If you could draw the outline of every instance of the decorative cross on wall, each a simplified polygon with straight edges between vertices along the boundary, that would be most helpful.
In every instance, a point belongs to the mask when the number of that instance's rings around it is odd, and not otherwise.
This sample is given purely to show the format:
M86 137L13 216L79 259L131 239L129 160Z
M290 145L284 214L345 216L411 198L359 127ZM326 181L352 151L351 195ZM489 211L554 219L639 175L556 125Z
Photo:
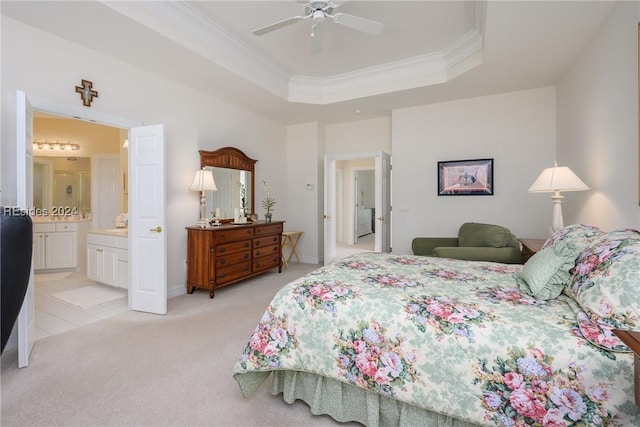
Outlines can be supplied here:
M92 89L93 82L82 79L82 86L75 86L75 92L80 94L84 106L90 107L94 97L98 98L98 92Z

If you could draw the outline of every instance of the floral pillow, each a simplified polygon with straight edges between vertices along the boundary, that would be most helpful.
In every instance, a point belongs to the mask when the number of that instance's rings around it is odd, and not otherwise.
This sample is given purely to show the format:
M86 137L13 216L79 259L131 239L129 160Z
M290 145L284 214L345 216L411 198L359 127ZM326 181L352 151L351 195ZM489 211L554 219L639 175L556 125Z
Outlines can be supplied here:
M572 250L576 247L580 252L591 243L594 238L604 234L600 229L594 226L579 224L573 224L565 227L553 233L544 244L542 248L556 245L556 243L563 242Z
M592 324L600 328L607 337L611 329L635 329L639 326L640 302L640 232L636 230L620 230L600 235L578 256L565 292L576 300L588 317ZM610 346L614 352L618 344ZM578 322L585 322L579 318Z

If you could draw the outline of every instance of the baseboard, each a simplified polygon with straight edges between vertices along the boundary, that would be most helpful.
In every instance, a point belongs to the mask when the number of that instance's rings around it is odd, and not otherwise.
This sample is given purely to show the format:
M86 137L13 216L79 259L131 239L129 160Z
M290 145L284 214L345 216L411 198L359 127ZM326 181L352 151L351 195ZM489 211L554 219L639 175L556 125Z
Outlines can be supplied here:
M167 297L168 299L176 297L182 295L186 294L186 286L182 285L174 288L168 289L167 293Z

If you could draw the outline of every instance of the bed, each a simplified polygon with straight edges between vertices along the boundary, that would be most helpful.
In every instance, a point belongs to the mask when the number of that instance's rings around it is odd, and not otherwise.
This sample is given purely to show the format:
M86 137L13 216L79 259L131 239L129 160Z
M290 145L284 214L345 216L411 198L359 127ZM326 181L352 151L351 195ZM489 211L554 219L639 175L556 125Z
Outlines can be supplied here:
M633 353L612 333L612 329L639 329L640 302L640 233L631 229L604 233L593 226L575 225L556 232L524 266L429 257L368 253L355 255L319 269L284 286L272 299L232 372L244 396L249 396L272 374L271 393L282 393L285 401L304 400L315 414L327 414L339 421L356 421L366 425L447 426L495 425L504 426L532 425L549 426L582 425L640 426L640 408L634 404Z

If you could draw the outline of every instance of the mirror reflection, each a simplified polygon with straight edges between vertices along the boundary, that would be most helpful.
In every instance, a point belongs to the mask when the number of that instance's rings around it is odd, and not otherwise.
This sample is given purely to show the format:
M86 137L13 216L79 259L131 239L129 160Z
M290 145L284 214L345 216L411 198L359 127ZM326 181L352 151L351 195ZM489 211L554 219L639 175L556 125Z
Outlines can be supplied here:
M252 181L250 171L207 166L205 168L212 171L215 183L218 191L206 191L206 213L209 218L216 217L226 219L233 218L235 208L244 209L247 214L252 212L252 208L251 203L253 190L251 185Z
M52 207L69 209L68 212L91 213L91 165L90 158L66 156L56 157L46 156L33 156L33 198L34 208L53 212Z

